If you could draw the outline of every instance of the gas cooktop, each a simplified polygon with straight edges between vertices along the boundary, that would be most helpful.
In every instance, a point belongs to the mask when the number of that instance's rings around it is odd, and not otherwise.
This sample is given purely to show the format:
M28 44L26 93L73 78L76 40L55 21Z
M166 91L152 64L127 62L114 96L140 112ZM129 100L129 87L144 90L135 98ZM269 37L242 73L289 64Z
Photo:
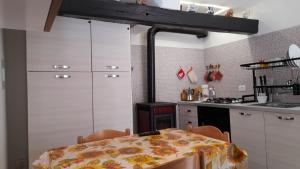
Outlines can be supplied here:
M216 98L212 99L208 99L207 101L204 102L206 103L210 103L225 104L240 103L242 103L242 98Z

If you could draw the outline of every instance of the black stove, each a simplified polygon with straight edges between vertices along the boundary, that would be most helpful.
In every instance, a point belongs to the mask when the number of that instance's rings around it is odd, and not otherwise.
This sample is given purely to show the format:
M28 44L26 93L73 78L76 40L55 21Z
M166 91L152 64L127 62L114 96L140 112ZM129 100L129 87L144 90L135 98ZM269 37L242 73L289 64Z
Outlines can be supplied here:
M229 104L238 103L242 103L242 98L215 98L213 99L209 99L206 101L204 102L206 103L210 103L225 104Z

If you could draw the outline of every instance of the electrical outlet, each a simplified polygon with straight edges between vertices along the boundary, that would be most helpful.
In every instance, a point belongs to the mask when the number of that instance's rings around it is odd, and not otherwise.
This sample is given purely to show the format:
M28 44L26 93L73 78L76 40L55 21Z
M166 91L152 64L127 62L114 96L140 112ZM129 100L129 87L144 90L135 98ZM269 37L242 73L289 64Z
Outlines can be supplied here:
M238 91L243 92L247 91L246 90L246 85L239 85L238 87Z

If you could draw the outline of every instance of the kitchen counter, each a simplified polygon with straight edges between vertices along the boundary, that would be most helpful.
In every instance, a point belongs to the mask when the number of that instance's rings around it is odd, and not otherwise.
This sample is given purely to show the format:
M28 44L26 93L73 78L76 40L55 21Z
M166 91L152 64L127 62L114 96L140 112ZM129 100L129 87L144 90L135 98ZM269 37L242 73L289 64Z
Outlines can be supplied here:
M299 114L300 116L300 107L288 108L266 107L268 106L253 106L253 104L258 104L256 103L242 103L224 104L210 103L206 103L198 101L181 101L177 103L180 105L188 105L197 106L216 107L222 108L237 109L250 110L257 111L261 111L279 113L290 113Z

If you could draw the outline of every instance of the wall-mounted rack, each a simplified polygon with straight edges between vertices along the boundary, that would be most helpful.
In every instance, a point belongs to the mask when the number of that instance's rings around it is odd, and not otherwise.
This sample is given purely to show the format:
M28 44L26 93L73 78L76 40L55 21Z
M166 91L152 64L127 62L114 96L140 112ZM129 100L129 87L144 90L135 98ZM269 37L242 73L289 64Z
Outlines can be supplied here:
M261 86L257 86L256 73L257 70L268 69L273 69L285 67L294 69L295 68L300 68L290 62L297 60L300 60L300 58L294 58L292 59L285 59L273 61L261 62L257 62L245 64L239 65L243 68L247 70L252 70L253 78L253 86L254 94L252 95L247 95L247 97L250 96L254 96L254 101L257 101L257 89L273 89L277 88L286 89L294 89L292 88L296 86L294 85L273 85ZM244 96L243 97L244 99Z
M293 59L285 59L273 61L263 62L257 62L245 64L240 65L241 67L246 69L249 70L254 70L267 69L271 69L276 68L283 67L300 68L295 65L295 66L291 64L288 63L291 62L295 60L300 60L300 58L295 58Z
M290 88L294 86L292 85L270 85L266 86L255 86L255 88Z

